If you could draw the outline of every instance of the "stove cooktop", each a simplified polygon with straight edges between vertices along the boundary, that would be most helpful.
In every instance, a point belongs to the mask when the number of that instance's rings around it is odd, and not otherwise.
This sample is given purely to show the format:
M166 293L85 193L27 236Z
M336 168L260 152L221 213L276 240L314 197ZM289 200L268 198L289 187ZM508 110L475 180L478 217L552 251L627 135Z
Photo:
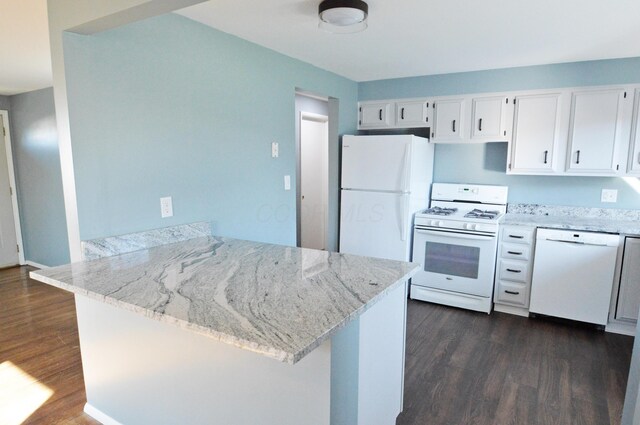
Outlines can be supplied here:
M463 218L476 218L489 220L493 220L497 219L500 215L500 211L494 210L489 211L487 210L473 209L465 214Z

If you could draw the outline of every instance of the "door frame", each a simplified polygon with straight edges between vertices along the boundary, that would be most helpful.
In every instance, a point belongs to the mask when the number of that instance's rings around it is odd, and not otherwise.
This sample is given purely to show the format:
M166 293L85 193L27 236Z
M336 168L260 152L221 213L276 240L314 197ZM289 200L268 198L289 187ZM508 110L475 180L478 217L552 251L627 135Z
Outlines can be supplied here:
M12 202L14 221L17 242L19 251L18 256L19 265L24 265L25 261L19 209L17 195L17 188L15 176L15 170L13 158L11 136L11 132L9 118L9 114L7 110L0 110L5 131L4 137L0 141L5 143L5 150L7 158L9 181L12 192L11 196Z
M329 116L310 112L300 111L298 118L298 131L297 180L296 190L297 230L297 246L301 247L302 228L301 199L301 189L302 183L301 179L302 173L302 121L307 120L325 123L329 126ZM327 210L324 219L324 233L323 237L325 249L329 250L328 243L329 221L329 143L329 128L327 128L326 155L327 155L326 172L326 181L323 181L323 188L326 187L326 191L323 189Z

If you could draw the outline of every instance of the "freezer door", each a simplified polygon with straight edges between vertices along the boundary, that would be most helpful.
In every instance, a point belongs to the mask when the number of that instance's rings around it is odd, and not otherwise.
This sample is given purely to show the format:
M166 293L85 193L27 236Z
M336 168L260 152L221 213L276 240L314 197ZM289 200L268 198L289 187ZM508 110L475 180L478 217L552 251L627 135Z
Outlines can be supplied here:
M344 253L405 261L409 261L410 253L410 228L411 224L410 201L409 195L403 194L343 190L341 197L340 244L340 252Z
M342 148L342 189L407 192L410 190L409 185L412 136L344 136Z

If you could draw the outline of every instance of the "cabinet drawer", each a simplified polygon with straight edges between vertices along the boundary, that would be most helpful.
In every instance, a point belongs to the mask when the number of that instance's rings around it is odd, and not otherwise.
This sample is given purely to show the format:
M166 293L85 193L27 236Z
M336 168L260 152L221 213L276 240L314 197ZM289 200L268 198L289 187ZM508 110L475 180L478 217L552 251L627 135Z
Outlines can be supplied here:
M531 244L533 238L533 234L535 229L525 227L513 226L503 227L502 241L512 243Z
M527 261L531 258L530 254L531 252L531 248L525 244L521 244L503 243L501 247L501 257L504 258L520 260Z
M497 288L496 301L506 303L527 307L527 288L526 286L500 281Z
M523 261L518 261L500 260L499 271L499 280L507 280L509 281L526 283L528 279L528 270L529 264Z

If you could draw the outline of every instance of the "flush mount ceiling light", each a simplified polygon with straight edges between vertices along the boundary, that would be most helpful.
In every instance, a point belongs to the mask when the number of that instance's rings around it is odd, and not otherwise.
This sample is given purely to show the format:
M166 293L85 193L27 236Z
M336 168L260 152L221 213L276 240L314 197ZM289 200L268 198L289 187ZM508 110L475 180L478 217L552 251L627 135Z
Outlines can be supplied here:
M334 33L353 33L362 31L367 28L368 6L366 2L359 0L325 0L320 3L318 12L320 20L319 24L319 28Z

